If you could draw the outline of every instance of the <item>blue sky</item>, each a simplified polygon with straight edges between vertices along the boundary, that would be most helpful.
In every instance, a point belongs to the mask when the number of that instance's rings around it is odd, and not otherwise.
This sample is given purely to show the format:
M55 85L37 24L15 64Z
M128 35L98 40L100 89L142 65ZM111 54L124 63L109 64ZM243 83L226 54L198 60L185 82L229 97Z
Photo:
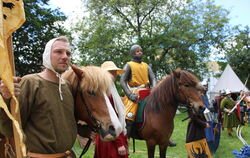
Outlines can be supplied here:
M250 0L215 0L215 4L220 5L224 8L225 8L231 11L229 15L230 19L230 24L235 25L241 24L243 26L248 25L250 28ZM82 7L81 9L81 0L65 0L62 4L62 0L50 0L50 4L53 6L55 6L61 8L61 11L70 16L71 15L76 12L83 9Z
M235 25L241 24L243 26L248 25L250 28L250 0L215 0L215 4L220 5L224 8L225 8L230 11L229 18L230 16L230 24Z

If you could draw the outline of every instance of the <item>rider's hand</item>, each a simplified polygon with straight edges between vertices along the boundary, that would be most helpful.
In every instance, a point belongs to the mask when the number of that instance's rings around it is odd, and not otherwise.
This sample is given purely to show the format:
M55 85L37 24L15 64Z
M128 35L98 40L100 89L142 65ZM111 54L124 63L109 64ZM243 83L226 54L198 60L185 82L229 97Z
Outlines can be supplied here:
M0 92L2 96L6 99L10 99L11 98L11 94L9 90L5 84L4 85L3 81L0 81ZM13 77L14 87L14 95L17 96L19 95L21 90L20 91L20 87L19 83L21 80L21 78L19 77Z
M132 93L129 95L129 99L134 102L137 102L138 98L138 95L134 93Z
M118 154L122 156L126 155L127 150L126 149L124 145L119 147L118 148Z

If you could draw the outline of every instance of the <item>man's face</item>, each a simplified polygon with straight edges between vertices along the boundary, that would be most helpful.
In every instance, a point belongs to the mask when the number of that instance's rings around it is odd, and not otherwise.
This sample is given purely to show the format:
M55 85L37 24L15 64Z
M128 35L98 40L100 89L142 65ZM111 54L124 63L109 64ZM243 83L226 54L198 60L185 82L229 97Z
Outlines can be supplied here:
M51 64L56 72L60 73L60 74L64 72L68 69L71 57L71 53L69 43L62 41L55 41L52 46L51 55Z
M137 51L134 52L134 58L138 60L141 60L142 59L142 55L143 55L142 49L139 48L135 50Z

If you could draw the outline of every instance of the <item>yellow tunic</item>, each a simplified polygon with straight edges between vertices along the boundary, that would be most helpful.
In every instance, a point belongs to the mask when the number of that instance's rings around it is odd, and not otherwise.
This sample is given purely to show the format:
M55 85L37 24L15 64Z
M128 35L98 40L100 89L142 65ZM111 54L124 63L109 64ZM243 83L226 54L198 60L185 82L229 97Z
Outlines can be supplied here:
M138 92L139 88L134 88L137 87L138 87L142 85L146 85L145 86L140 88L143 88L148 87L149 83L148 70L148 64L147 64L143 62L139 63L131 61L127 63L130 66L131 70L131 79L128 83L131 89L131 92L134 93L138 94ZM126 119L134 121L138 106L138 104L134 102L132 102L126 95L124 98L124 103L126 111Z

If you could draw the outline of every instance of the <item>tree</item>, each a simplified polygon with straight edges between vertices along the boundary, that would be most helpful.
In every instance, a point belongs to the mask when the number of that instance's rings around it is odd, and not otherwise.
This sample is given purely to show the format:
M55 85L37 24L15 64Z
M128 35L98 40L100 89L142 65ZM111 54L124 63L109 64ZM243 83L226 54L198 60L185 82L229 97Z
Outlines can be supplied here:
M250 70L250 30L249 26L247 26L243 29L241 29L238 25L235 29L236 31L235 36L230 40L232 41L227 42L227 47L225 47L226 56L225 57L228 62L231 66L235 72L239 77L243 83L248 79L247 87L250 88L250 78L249 74Z
M210 0L205 1L191 0L184 2L182 1L178 2L174 0L108 0L104 1L94 0L86 0L86 5L89 12L89 16L84 18L74 30L80 34L78 46L81 59L81 64L90 64L99 65L106 60L112 60L119 66L124 65L130 59L129 54L130 47L135 43L142 45L144 56L144 61L150 63L158 78L164 74L169 72L173 69L179 68L188 70L194 72L197 76L207 72L204 60L208 59L212 48L221 46L228 36L227 32L228 28L228 11L217 6L215 6L214 1Z
M51 39L56 36L61 35L65 35L68 33L64 31L64 28L60 25L60 21L66 20L66 18L63 13L59 12L58 9L53 10L47 7L49 0L25 0L24 5L26 17L26 21L23 26L16 31L13 35L13 41L15 60L16 69L17 75L22 76L29 73L39 72L42 68L42 56L46 43Z

